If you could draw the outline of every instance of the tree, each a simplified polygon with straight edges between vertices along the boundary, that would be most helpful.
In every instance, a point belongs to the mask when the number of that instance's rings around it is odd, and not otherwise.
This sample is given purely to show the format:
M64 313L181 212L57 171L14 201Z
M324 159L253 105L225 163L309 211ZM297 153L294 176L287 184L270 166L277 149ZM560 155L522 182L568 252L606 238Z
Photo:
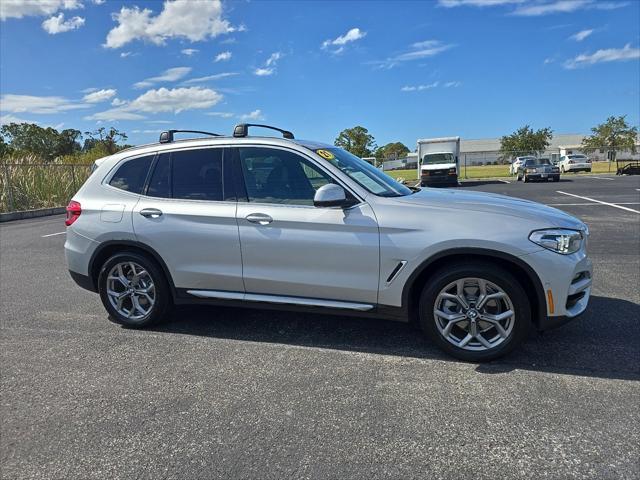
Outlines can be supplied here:
M47 160L51 160L59 156L73 153L81 150L78 141L81 136L81 132L73 129L67 129L59 132L55 129L50 127L44 128L36 124L26 123L10 123L1 127L0 134L5 142L9 144L12 150L36 155Z
M103 146L108 154L112 154L122 149L123 147L118 145L118 141L126 141L128 137L125 133L119 131L113 127L107 129L102 127L92 132L85 132L85 135L89 136L89 139L85 141L83 148L85 151L93 148L99 144Z
M630 127L626 121L626 116L621 116L617 117L611 116L605 122L592 128L592 135L583 139L581 148L586 153L590 153L603 148L610 152L608 156L611 161L616 160L617 151L622 150L629 150L635 154L636 150L636 143L638 140L638 131L637 127Z
M372 156L372 153L376 148L374 137L370 134L367 129L361 126L357 126L342 131L335 140L334 144L361 158Z
M549 127L533 131L528 124L509 135L501 137L501 146L500 151L502 159L510 159L517 156L532 155L538 155L544 152L550 144L550 140L554 137L552 131Z
M394 159L405 157L410 152L409 148L400 142L393 142L378 148L375 153L376 158L379 162L389 158L396 158Z

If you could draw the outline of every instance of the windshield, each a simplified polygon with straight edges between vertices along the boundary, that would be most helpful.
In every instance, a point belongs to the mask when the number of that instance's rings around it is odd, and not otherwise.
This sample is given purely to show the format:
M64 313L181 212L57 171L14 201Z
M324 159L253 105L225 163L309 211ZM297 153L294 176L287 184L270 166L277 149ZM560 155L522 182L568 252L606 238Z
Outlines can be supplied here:
M422 160L422 164L443 164L454 163L454 157L452 153L435 153L431 154L425 154Z
M584 159L587 157L583 155L569 155L568 158L571 159Z
M363 160L348 152L339 148L322 148L314 151L320 156L342 171L368 191L376 195L386 197L390 197L410 195L412 191L392 178Z

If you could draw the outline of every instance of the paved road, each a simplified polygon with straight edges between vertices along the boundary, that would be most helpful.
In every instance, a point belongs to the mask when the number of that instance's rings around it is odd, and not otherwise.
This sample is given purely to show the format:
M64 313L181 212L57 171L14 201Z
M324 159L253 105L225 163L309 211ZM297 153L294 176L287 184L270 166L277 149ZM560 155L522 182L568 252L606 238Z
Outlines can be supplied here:
M594 298L584 318L541 336L533 334L518 352L503 360L486 365L462 363L446 357L408 326L391 322L314 315L217 308L179 310L171 322L152 331L130 331L108 321L96 295L78 289L67 276L62 249L65 234L42 237L64 231L60 216L11 223L0 226L1 376L1 416L0 459L2 478L322 478L487 478L640 478L640 291L640 178L585 177L554 184L466 184L460 188L498 192L553 204L588 221L593 236L589 247L595 263ZM612 206L564 194L559 191L617 205Z

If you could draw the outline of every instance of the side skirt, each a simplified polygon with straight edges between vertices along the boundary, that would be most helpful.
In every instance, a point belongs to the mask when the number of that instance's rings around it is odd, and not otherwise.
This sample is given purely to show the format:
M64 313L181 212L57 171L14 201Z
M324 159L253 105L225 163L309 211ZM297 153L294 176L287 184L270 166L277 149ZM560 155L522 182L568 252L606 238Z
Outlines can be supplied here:
M408 318L403 308L351 302L300 297L295 297L224 291L201 290L178 288L176 292L176 304L187 305L210 305L277 310L306 312L311 313L388 319L396 321L408 322Z

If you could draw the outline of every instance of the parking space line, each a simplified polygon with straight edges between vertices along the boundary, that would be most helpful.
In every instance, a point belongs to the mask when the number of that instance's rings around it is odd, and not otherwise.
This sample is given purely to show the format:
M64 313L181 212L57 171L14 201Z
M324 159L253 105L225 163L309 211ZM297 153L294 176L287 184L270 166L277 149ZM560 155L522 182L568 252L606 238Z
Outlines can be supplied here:
M608 180L612 181L616 179L612 178L604 177L590 176L589 176L585 178L589 178L594 179Z
M505 180L499 179L499 181L507 184L509 184L512 182Z
M616 208L640 214L640 211L616 204L611 203L598 200L587 197L577 195L561 191L555 191L558 193L570 196L597 203L610 206Z
M590 202L584 202L582 203L551 203L546 205L551 206L597 206L602 204ZM620 202L615 205L640 205L640 202Z
M55 233L44 235L42 235L41 238L44 238L54 236L65 234L66 234L66 231L61 232Z

